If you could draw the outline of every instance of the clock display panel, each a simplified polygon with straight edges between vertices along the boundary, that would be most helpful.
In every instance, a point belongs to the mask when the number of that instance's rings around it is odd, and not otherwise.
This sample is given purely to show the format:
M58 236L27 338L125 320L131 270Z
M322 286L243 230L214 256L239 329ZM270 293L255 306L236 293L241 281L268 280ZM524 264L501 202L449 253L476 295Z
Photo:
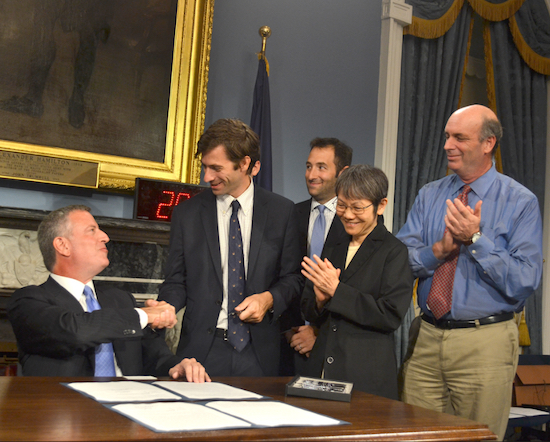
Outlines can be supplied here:
M204 186L177 182L136 178L135 194L134 199L134 219L161 221L166 222L170 222L172 216L173 208L181 202L186 200L194 196L208 188L208 186Z

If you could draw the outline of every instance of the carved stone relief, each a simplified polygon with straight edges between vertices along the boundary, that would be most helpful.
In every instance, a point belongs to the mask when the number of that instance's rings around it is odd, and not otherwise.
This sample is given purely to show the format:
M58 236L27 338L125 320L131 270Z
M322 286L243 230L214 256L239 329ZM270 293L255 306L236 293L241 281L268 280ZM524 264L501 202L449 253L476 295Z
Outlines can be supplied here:
M44 265L37 241L37 235L36 231L9 229L0 228L0 288L18 288L30 285L35 285L43 283L48 277L48 272Z

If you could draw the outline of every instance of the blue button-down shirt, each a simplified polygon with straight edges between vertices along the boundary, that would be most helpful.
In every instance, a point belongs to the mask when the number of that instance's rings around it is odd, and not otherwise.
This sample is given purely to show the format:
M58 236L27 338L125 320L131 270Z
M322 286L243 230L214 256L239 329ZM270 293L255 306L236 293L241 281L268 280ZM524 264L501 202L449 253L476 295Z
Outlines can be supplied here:
M478 201L482 200L480 229L483 235L474 244L461 246L453 288L452 310L445 318L460 320L475 319L510 311L518 312L522 309L526 299L539 286L542 270L542 224L540 210L536 196L523 186L512 179L497 172L494 166L470 185L472 189L468 196L469 207L474 208ZM445 228L446 200L456 198L465 184L454 174L428 184L421 189L404 225L397 236L408 247L410 264L415 276L419 278L418 303L423 312L430 314L426 302L431 286L434 270L444 262L433 256L432 245L442 238Z

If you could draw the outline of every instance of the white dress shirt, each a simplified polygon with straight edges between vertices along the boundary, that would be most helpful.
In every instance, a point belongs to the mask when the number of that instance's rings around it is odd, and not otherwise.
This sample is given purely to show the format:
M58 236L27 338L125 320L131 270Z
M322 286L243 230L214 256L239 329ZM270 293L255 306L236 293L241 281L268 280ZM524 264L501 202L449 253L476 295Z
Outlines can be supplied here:
M228 329L228 324L228 247L229 225L232 212L231 202L237 199L241 207L238 213L238 217L240 226L243 245L245 276L247 275L253 212L254 202L254 185L252 181L248 188L237 198L235 198L230 195L220 195L216 197L217 205L218 228L222 270L223 290L223 298L222 305L217 324L217 328Z

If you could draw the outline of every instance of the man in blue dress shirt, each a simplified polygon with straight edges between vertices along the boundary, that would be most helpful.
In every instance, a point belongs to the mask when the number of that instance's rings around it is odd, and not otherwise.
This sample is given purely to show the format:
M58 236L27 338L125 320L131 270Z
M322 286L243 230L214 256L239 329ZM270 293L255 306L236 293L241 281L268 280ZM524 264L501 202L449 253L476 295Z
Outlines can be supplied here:
M495 114L485 106L474 105L457 110L448 120L445 131L448 167L454 174L428 184L421 189L403 227L397 236L408 247L410 265L418 281L418 302L423 314L415 343L411 338L410 358L403 365L403 385L402 398L405 402L442 412L450 410L456 415L485 423L502 441L506 429L511 401L512 386L518 360L518 332L513 313L521 311L527 299L539 285L542 268L542 224L538 201L534 194L512 179L497 172L493 163L494 150L502 135L502 128ZM451 263L450 277L445 274Z

